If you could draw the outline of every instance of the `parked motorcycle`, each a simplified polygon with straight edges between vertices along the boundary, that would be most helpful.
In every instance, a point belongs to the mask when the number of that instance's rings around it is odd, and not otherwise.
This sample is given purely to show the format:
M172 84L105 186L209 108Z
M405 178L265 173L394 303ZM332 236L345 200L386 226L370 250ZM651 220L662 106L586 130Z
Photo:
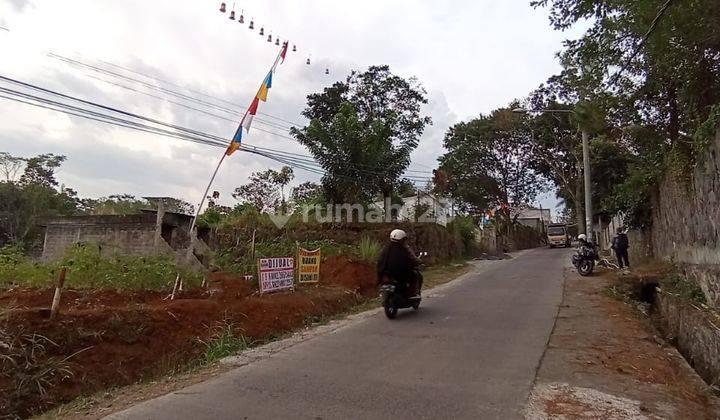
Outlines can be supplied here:
M396 319L399 309L412 308L419 311L421 300L419 293L422 288L423 280L422 275L417 267L414 274L418 280L418 296L411 296L412 291L409 283L400 281L391 277L388 282L380 286L380 296L385 314L390 319ZM427 256L427 252L421 252L418 256L419 259Z
M578 272L582 276L588 276L593 273L595 262L598 255L593 244L581 244L572 258L572 262Z

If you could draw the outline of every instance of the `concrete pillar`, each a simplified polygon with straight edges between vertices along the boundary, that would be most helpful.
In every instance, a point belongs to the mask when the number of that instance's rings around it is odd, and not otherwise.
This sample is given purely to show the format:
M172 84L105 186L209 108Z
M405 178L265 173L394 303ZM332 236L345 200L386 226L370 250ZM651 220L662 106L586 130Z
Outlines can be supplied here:
M162 199L157 200L157 214L155 230L154 239L154 247L156 251L160 251L160 246L163 240L162 235L162 227L165 211L164 207L164 203Z

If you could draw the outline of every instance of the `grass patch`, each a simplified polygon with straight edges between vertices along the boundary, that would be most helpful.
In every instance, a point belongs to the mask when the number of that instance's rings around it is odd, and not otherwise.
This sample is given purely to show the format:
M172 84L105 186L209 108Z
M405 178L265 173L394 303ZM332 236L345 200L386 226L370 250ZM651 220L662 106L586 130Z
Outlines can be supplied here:
M178 272L183 276L186 285L190 287L200 285L202 280L201 275L188 268L182 267L176 264L172 255L162 254L143 256L135 256L121 255L105 256L97 244L76 244L69 248L64 258L60 261L45 263L33 261L25 257L18 248L8 247L0 248L0 290L16 287L44 288L52 286L61 267L68 267L69 270L66 283L67 287L106 290L136 291L141 290L166 290L171 287Z
M56 343L44 336L19 329L11 333L2 328L0 332L0 382L8 385L6 390L0 396L0 407L4 407L3 411L24 416L30 414L36 407L27 407L27 401L32 401L38 394L42 397L47 396L47 390L55 386L65 379L73 375L68 362L72 355L62 359L58 357L47 357L52 347L57 347Z
M681 299L689 302L701 304L706 304L706 297L702 290L698 284L684 277L677 273L671 273L663 278L660 282L660 285L663 290L677 296Z
M214 363L224 358L235 354L252 346L253 342L243 335L236 334L234 324L226 320L217 325L213 334L207 341L201 341L204 346L204 351L201 357L190 364L190 369L206 366Z
M377 261L382 250L382 247L380 243L367 237L363 237L360 241L357 248L357 253L360 260L374 264Z

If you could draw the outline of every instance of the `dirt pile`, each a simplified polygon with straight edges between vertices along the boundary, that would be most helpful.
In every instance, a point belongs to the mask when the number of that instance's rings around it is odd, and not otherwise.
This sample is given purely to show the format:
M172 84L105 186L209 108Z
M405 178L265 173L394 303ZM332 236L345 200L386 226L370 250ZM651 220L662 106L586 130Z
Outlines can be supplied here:
M335 256L327 259L321 264L321 284L328 285L337 285L353 291L363 296L372 297L377 294L377 277L375 269L370 265L363 262L353 261L343 256Z
M52 290L13 290L0 294L0 328L9 341L20 343L28 337L43 337L47 354L38 363L52 362L67 369L72 374L50 375L43 392L32 387L17 391L18 376L22 371L5 366L0 371L0 417L11 414L26 416L78 397L113 387L126 385L183 367L203 353L204 345L219 325L231 325L234 332L256 342L261 342L303 326L308 319L336 314L358 303L360 297L351 289L331 285L353 283L342 279L358 270L353 264L339 264L340 269L327 277L333 280L320 287L300 287L293 293L259 295L244 279L227 274L215 274L210 280L208 289L187 290L174 301L164 300L166 293L120 293L108 291L67 290L63 295L62 315L54 323L47 320L40 310L48 307L52 297Z

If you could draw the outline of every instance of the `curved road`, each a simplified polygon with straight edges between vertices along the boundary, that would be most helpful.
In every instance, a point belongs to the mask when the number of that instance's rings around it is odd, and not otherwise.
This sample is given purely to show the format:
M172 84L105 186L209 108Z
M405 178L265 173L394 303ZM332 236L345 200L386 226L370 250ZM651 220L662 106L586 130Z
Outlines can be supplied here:
M266 358L232 370L210 380L141 404L109 417L116 419L407 419L429 418L506 419L520 418L561 302L563 270L569 254L560 250L536 249L521 253L512 260L480 262L472 273L449 285L429 292L419 312L402 311L396 321L388 321L381 312L334 332L314 337Z

